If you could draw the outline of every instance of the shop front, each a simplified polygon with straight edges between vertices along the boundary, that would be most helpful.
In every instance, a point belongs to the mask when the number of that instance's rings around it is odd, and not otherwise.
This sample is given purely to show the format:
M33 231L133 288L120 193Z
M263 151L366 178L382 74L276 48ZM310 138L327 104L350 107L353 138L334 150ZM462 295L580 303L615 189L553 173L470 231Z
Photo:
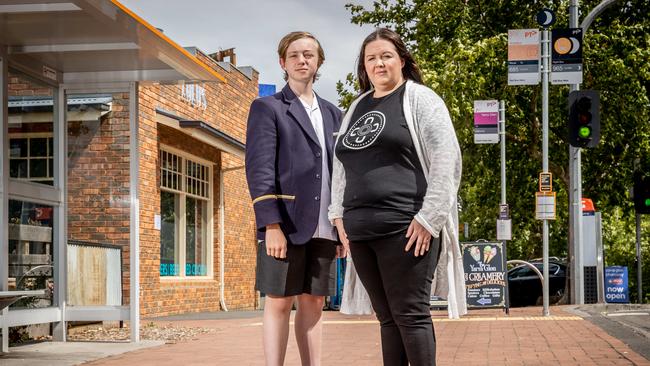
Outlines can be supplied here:
M10 328L50 323L54 340L65 340L67 323L79 321L129 321L132 341L139 340L139 317L255 307L257 301L252 281L254 274L254 225L243 169L246 111L257 91L257 74L252 68L240 68L216 60L198 50L182 48L114 0L39 1L9 0L0 5L0 150L2 176L0 186L0 295L30 294L0 311L0 326L2 333L1 352L7 352Z

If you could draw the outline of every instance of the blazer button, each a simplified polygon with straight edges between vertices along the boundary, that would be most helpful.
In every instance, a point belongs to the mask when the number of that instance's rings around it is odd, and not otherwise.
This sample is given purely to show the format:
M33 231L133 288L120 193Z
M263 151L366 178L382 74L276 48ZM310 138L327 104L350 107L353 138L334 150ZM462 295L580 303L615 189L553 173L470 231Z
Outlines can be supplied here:
M319 202L320 198L319 196L315 196L314 198L317 202L318 200Z
M321 157L321 152L316 152L315 156L317 157Z
M315 179L320 179L321 177L321 175L317 173L315 177L317 178Z

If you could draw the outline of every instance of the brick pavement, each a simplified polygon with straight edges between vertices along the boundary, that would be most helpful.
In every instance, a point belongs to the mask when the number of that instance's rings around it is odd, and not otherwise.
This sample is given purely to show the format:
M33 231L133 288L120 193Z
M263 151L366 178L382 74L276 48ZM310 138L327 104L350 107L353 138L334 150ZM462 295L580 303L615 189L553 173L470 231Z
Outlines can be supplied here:
M610 336L597 326L568 312L562 307L552 307L550 318L541 318L541 308L513 309L508 317L499 310L472 310L469 316L453 321L446 319L446 312L437 311L432 312L438 343L438 365L650 365L650 361L637 354L620 341ZM261 317L256 318L191 321L174 321L174 325L210 327L214 332L203 335L194 340L136 351L86 364L95 366L156 365L263 365L263 356L261 342ZM378 325L372 316L357 317L343 315L337 312L325 312L323 365L381 365L381 354ZM286 365L299 365L299 354L292 334L287 352Z

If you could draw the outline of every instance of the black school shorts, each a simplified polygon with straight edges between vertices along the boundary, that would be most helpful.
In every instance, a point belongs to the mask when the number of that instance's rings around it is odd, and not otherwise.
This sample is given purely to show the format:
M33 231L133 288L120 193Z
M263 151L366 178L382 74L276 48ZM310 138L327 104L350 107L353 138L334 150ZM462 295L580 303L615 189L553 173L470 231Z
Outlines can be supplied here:
M330 296L335 294L336 284L336 242L324 239L315 238L302 245L287 244L287 257L283 259L277 259L266 254L266 248L264 240L259 242L257 250L256 282L255 287L261 293L283 297L307 294L322 296Z

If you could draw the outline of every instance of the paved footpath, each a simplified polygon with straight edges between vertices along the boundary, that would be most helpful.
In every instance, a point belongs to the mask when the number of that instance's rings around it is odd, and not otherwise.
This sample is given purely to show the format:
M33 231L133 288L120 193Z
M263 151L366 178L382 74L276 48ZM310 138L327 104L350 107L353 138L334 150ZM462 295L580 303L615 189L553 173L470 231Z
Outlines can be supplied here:
M438 365L650 365L650 362L592 323L567 311L566 307L551 307L551 317L541 317L541 307L513 309L508 317L501 310L472 310L469 315L459 320L447 320L445 311L432 312L438 343ZM256 317L210 320L173 320L179 326L198 326L215 330L193 340L139 350L87 363L94 366L105 365L153 365L157 366L174 365L263 365L261 315ZM336 312L324 312L324 340L323 365L381 365L381 353L378 324L373 316L346 316ZM295 339L291 334L285 365L300 365Z

